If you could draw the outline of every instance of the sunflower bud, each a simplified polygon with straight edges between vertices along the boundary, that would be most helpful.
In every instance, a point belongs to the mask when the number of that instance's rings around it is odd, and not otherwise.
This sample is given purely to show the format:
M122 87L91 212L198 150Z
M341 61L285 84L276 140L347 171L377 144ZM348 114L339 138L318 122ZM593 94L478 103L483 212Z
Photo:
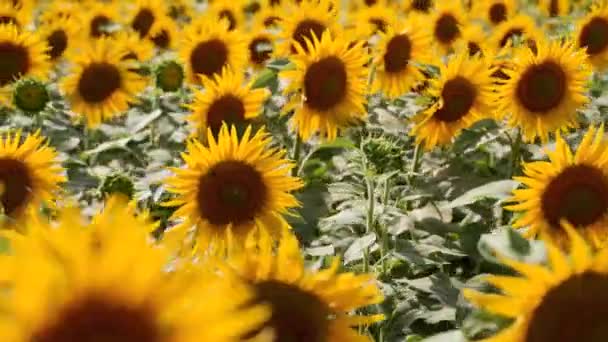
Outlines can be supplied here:
M164 91L169 92L173 92L178 90L182 86L184 78L184 71L181 65L174 61L170 60L164 62L157 66L155 71L156 79L156 86Z
M103 197L113 194L125 194L130 200L133 196L135 191L133 182L127 175L120 173L116 173L108 176L104 179L100 187L100 192Z
M15 106L24 112L33 113L38 113L44 109L49 101L49 94L45 84L35 79L23 79L16 83L13 92L13 101Z

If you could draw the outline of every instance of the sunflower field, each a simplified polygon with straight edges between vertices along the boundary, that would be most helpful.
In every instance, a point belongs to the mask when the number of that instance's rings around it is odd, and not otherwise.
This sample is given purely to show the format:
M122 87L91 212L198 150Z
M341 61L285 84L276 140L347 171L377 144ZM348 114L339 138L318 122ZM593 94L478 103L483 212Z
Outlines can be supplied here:
M603 130L608 111L608 0L0 0L0 342L608 342L608 234L608 138Z

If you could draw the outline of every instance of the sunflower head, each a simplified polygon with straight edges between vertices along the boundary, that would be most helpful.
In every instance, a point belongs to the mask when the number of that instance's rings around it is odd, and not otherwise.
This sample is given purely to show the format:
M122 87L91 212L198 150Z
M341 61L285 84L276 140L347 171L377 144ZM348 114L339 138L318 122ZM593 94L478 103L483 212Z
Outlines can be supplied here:
M60 189L60 184L66 181L63 169L58 161L56 152L46 144L39 131L22 139L21 131L7 133L0 138L0 190L0 201L2 212L9 219L4 222L10 227L21 227L25 221L29 220L43 204L52 207L52 202Z
M569 14L571 7L572 0L539 0L539 6L542 12L546 15L550 17L556 17L565 16Z
M503 263L517 272L520 276L510 276L490 275L485 277L485 281L501 292L497 294L487 294L468 289L464 289L464 296L478 307L488 312L513 319L513 324L484 341L505 342L580 341L602 341L608 332L605 322L605 312L608 301L604 301L608 287L608 250L604 249L594 254L584 240L572 226L565 222L563 225L570 242L568 253L562 252L554 242L548 240L546 244L549 265L528 264L514 260L503 258Z
M389 98L396 98L408 92L414 84L424 79L423 72L415 65L423 63L430 62L432 58L432 43L430 35L425 30L419 30L421 23L415 16L393 27L388 27L386 33L380 34L380 39L376 47L376 56L372 62L376 69L375 77L372 84L372 92L383 91Z
M490 25L495 26L500 24L506 21L516 13L517 9L517 1L513 0L491 0L487 1L475 1L473 8L473 12L475 16L489 23Z
M118 9L115 3L109 2L110 3L102 2L94 2L85 4L83 8L85 16L83 23L87 32L87 37L91 39L97 39L103 37L111 36L115 30L115 27L118 21L117 19L118 15Z
M586 50L587 55L590 62L595 68L601 71L608 67L608 5L605 4L601 5L598 4L584 17L577 23L577 28L574 34L574 39L578 47Z
M167 17L163 17L158 19L156 24L151 29L149 33L148 38L158 49L163 50L169 50L174 48L179 38L180 33L177 24L171 19Z
M437 0L406 0L404 3L406 13L415 14L427 14L431 12L434 8Z
M140 38L140 34L135 31L129 30L123 30L118 32L109 38L119 47L116 49L121 49L125 52L122 60L138 62L145 62L152 58L154 54L154 48L151 42L145 39Z
M481 26L475 24L471 24L462 29L462 38L456 43L455 50L458 51L464 50L468 51L469 56L473 57L477 55L482 56L486 56L492 54L492 50L490 46L487 42L487 38L486 34Z
M533 141L537 137L546 142L551 131L577 126L577 111L588 101L585 95L590 69L586 61L584 50L575 48L570 42L553 41L539 44L537 53L526 47L520 47L517 51L517 58L513 59L513 69L504 71L509 77L497 90L497 98L498 112L509 115L509 123L514 127L519 127L526 141Z
M180 56L185 66L188 79L192 84L200 84L201 76L209 77L213 77L220 74L225 67L229 67L235 70L240 70L247 64L247 44L245 36L238 31L229 31L227 21L222 21L218 24L214 23L212 24L207 20L200 20L195 22L185 29Z
M8 321L0 329L1 340L50 342L61 341L104 341L127 342L132 341L181 342L210 341L231 342L265 321L269 315L268 308L251 303L254 294L245 284L221 282L214 274L200 268L188 267L184 262L167 273L170 252L163 246L152 245L149 238L150 224L135 215L133 208L123 197L109 199L102 212L95 215L91 222L86 222L74 208L60 210L58 222L33 221L27 225L27 234L5 234L11 243L12 254L2 258L5 275L2 279L15 291L5 299L4 314Z
M556 150L548 153L549 161L536 161L524 164L524 176L515 178L525 186L515 191L506 209L522 213L515 222L514 227L528 228L526 235L532 237L538 235L551 237L557 241L563 241L565 236L560 224L561 220L566 220L575 226L597 247L603 246L608 239L608 176L604 159L607 155L608 142L604 139L603 127L598 128L591 127L582 140L574 154L559 133L556 139Z
M211 3L208 9L208 14L209 18L206 20L225 21L229 30L231 31L243 28L245 21L243 10L244 5L242 0L216 0Z
M425 148L431 149L438 145L448 144L462 129L469 127L475 122L485 117L491 116L493 111L492 100L492 91L493 85L489 60L481 57L475 58L469 57L468 51L462 51L440 66L440 78L431 81L431 86L427 93L436 100L430 107L417 115L414 119L415 125L411 133L419 144L424 144Z
M507 53L518 43L531 49L534 53L538 52L538 44L545 40L545 34L536 25L532 17L525 15L518 15L503 22L496 26L490 38L491 46L497 54Z
M130 102L135 102L137 94L146 86L145 80L135 71L137 67L133 60L126 58L130 53L125 48L124 44L116 44L112 38L102 38L92 42L77 54L70 55L70 59L73 65L70 75L65 78L62 83L62 88L68 99L74 112L81 117L85 117L88 126L95 127L105 120L119 116L127 110Z
M352 14L348 24L360 32L355 35L368 38L377 33L386 33L390 26L394 26L397 22L397 18L393 9L385 5L375 5L363 8L362 8Z
M304 139L308 139L314 134L318 132L330 140L336 139L338 129L349 125L365 118L366 112L364 107L367 84L369 55L361 42L350 44L339 38L333 38L329 32L325 32L319 40L314 34L312 40L307 40L306 48L297 45L297 54L293 56L294 69L281 72L281 76L290 81L290 85L286 87L285 94L292 94L291 99L285 109L287 111L296 110L293 119L299 135Z
M76 43L81 38L77 21L72 17L63 17L43 22L40 28L40 36L47 41L46 42L49 48L47 53L52 61L60 60Z
M456 1L454 2L448 2L439 4L431 16L432 26L432 36L435 43L441 52L445 53L451 50L453 46L462 35L461 31L463 26L467 21L466 15L460 2Z
M43 110L46 106L50 99L48 90L46 84L38 80L30 78L26 78L19 81L15 84L13 92L13 102L15 107L27 113L37 113Z
M159 19L167 15L167 10L165 4L160 0L137 0L131 10L127 24L132 30L136 32L142 39L148 36L150 32L158 23Z
M171 169L176 174L166 181L167 187L176 197L165 204L169 206L179 206L173 217L184 221L165 233L165 240L168 244L178 247L190 235L201 248L218 241L225 241L229 235L242 242L249 232L262 229L269 229L271 234L277 234L277 230L284 222L283 214L299 204L291 192L300 188L303 183L297 178L290 176L290 172L294 165L284 158L285 151L278 150L270 147L271 138L263 129L255 133L248 127L239 140L236 128L223 125L216 137L210 129L207 130L208 147L196 140L189 140L186 151L183 155L186 167Z
M11 24L21 30L25 28L31 21L32 8L29 6L22 7L14 4L10 1L3 1L0 5L0 25L7 25Z
M288 229L283 229L278 242L266 234L250 234L244 247L237 246L229 249L227 263L231 272L226 272L226 277L244 279L252 285L256 294L255 302L266 303L272 308L272 316L262 325L246 336L251 337L261 332L269 330L274 333L276 341L312 341L343 342L368 341L352 327L370 324L382 320L383 315L349 315L353 311L374 304L380 303L383 299L372 275L368 274L339 273L340 260L335 258L328 269L316 271L308 270L305 266L297 239Z

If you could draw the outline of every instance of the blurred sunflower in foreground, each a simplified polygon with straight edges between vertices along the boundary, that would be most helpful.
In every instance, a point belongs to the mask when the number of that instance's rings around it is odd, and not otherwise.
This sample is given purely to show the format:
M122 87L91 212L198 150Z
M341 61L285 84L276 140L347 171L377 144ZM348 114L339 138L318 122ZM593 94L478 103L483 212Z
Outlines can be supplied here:
M72 111L85 119L88 126L94 128L104 121L123 114L128 109L129 104L136 101L136 96L146 87L146 79L136 72L137 64L132 60L124 58L130 54L124 43L117 43L111 38L106 37L91 42L84 50L70 56L72 67L69 75L64 78L61 85L62 89L71 105Z
M237 129L224 124L217 135L212 134L211 128L207 130L207 146L196 140L188 141L187 152L182 155L186 164L184 168L171 168L175 175L166 180L166 185L169 192L177 196L164 204L168 206L179 206L172 218L183 221L165 232L164 241L177 248L190 240L202 248L212 243L225 241L229 235L242 242L251 231L258 229L269 229L269 233L275 236L279 233L277 227L281 227L285 221L283 215L299 204L291 192L304 186L299 178L289 176L294 164L284 158L285 151L270 147L271 136L262 129L254 133L250 126L245 130L241 138L237 137Z
M488 342L537 342L558 341L571 342L578 341L595 342L604 341L608 335L608 326L605 321L608 305L608 249L603 249L595 255L573 226L564 223L564 229L570 241L569 253L565 255L556 245L549 240L546 245L549 265L529 264L503 258L503 263L521 275L519 276L508 276L490 275L485 277L485 281L501 292L497 294L481 293L468 289L464 289L464 296L477 306L490 313L513 319L513 323L496 335L482 340Z
M541 141L546 142L551 132L578 126L578 110L589 101L586 93L591 72L584 50L575 48L570 42L551 41L539 44L537 53L524 46L517 49L517 57L513 59L512 69L504 69L505 74L510 78L497 88L497 112L504 113L508 120L510 126L520 128L525 141L532 142L538 137Z
M102 212L96 215L91 223L86 223L74 209L65 209L59 212L59 222L33 221L27 225L27 235L4 232L11 244L11 255L0 256L3 269L2 283L11 289L10 294L3 293L3 312L0 338L4 341L29 341L46 342L69 341L103 341L124 342L143 341L166 342L194 342L202 341L235 342L243 335L266 320L269 315L268 307L250 304L254 294L244 284L221 282L213 274L177 268L167 271L169 252L161 246L153 246L148 235L149 226L136 217L125 201L113 201Z
M335 257L329 268L316 271L310 270L305 267L297 239L286 227L277 242L267 234L262 234L257 239L250 235L244 248L234 248L229 251L227 262L229 269L225 274L229 279L245 280L253 287L255 295L253 303L268 304L272 310L272 315L264 322L247 333L244 337L254 337L269 331L273 333L275 342L289 341L298 342L371 342L370 338L359 333L357 328L385 319L383 315L363 315L351 314L356 310L381 302L383 297L372 274L339 273L340 259Z
M12 227L22 231L25 222L35 215L42 205L53 207L52 203L60 189L60 184L67 180L54 149L48 146L38 132L22 137L21 132L17 131L13 133L9 132L0 137L0 209L4 217L0 225L4 227Z
M295 69L283 71L279 74L290 82L283 92L290 97L289 103L284 107L284 112L295 111L292 119L298 134L302 139L307 140L315 133L319 133L330 141L337 137L339 129L365 119L366 115L365 105L367 89L367 79L369 71L367 65L369 57L361 41L352 45L340 38L333 38L329 32L325 32L320 39L313 34L312 40L306 40L306 48L300 45L296 45L297 54L292 57Z
M524 176L514 178L525 185L525 188L514 190L514 195L506 209L523 213L514 223L514 227L527 228L526 237L549 236L561 243L565 237L565 233L560 226L560 222L563 218L575 226L596 247L602 247L608 241L608 141L605 140L603 126L598 129L592 127L586 134L574 154L561 136L557 134L555 151L548 152L549 161L537 161L523 164Z

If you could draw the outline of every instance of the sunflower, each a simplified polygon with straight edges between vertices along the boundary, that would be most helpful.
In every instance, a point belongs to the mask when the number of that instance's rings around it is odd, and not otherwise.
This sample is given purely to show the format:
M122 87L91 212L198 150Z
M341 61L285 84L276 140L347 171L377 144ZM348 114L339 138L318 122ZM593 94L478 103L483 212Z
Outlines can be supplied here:
M608 240L608 143L603 136L603 126L598 129L590 127L574 154L561 136L557 134L555 151L548 153L549 161L537 161L524 164L524 176L515 178L527 187L514 190L514 195L506 209L522 213L513 225L518 228L527 227L526 237L534 237L538 235L549 236L559 241L565 236L559 222L563 219L574 225L597 247L603 246Z
M423 80L424 76L415 63L421 63L428 62L433 58L431 38L427 31L419 29L422 22L411 16L409 20L403 21L394 27L388 27L386 33L381 33L373 63L375 67L375 77L372 84L372 92L382 91L388 96L392 98L398 97L408 92L413 84Z
M249 332L245 338L271 331L276 341L372 342L369 338L359 334L353 327L366 325L383 320L383 315L362 315L352 314L355 310L382 302L383 297L372 274L339 273L340 262L339 258L334 258L329 268L314 271L307 269L296 238L286 227L277 243L268 234L260 234L259 238L250 237L244 247L230 248L226 260L227 267L223 273L227 279L246 280L254 288L256 295L254 302L268 304L272 309L272 314L267 321Z
M216 0L211 3L208 9L207 15L201 20L225 20L228 24L228 30L242 29L245 23L245 17L242 9L244 6L243 0Z
M11 243L11 255L0 257L3 268L3 284L11 287L11 296L3 296L3 323L0 327L0 336L3 341L30 341L45 342L68 341L102 341L129 342L133 341L184 342L206 341L237 342L241 336L262 323L269 317L269 307L251 304L255 294L245 283L220 281L217 276L203 270L193 270L177 264L169 273L167 268L170 255L168 249L150 244L148 232L149 225L134 216L126 203L109 205L88 224L72 208L60 211L58 222L50 224L42 220L34 221L27 226L28 234L3 233Z
M97 39L102 37L111 35L113 31L112 27L117 24L118 12L116 4L109 2L110 3L102 2L94 2L83 5L84 16L83 25L86 31L86 35L88 38Z
M79 39L80 29L77 21L69 17L63 17L43 22L42 25L38 28L41 38L45 40L49 48L46 52L53 63L54 62L60 60L66 52L70 51L77 43Z
M485 117L490 116L493 111L492 100L493 81L491 76L492 72L488 58L470 57L468 51L463 51L449 59L447 63L440 65L440 77L430 81L431 85L428 91L429 95L437 99L435 103L414 118L415 125L410 134L416 137L417 144L424 144L426 149L431 149L438 145L448 144L462 129L469 127L475 122Z
M31 9L18 7L13 5L12 1L4 1L0 3L0 25L5 24L11 24L15 25L18 29L23 29L30 23L31 19Z
M268 6L263 8L257 13L256 13L253 19L253 24L256 28L262 26L267 29L278 29L283 16L283 12L281 8L277 6Z
M406 13L429 14L434 8L437 0L406 0L404 3Z
M487 38L486 34L481 26L474 24L470 24L462 29L462 38L455 45L455 50L459 51L464 50L468 51L470 57L472 57L478 54L482 56L492 55L492 50L487 42Z
M297 46L302 47L306 53L308 46L305 40L312 40L313 33L318 39L326 30L335 36L339 29L336 8L331 8L329 0L303 0L297 5L286 6L280 22L281 30L279 37L283 42L277 49L277 55L284 56L298 54Z
M574 35L574 39L578 47L586 50L590 63L597 69L601 71L608 67L608 4L594 6L590 12L578 22L576 31Z
M461 37L461 32L462 26L468 22L460 2L458 1L439 3L431 14L430 21L432 28L432 38L442 54L449 52L452 48L454 43Z
M187 119L196 127L197 131L204 134L209 127L212 133L217 136L224 122L230 125L244 125L246 121L255 117L261 113L265 101L270 94L266 89L251 89L249 85L244 85L243 77L241 72L234 72L228 68L225 68L220 75L216 75L211 78L202 77L203 91L196 91L194 95L194 102L188 106L193 112Z
M382 32L385 33L390 26L395 26L397 22L397 18L393 9L385 5L373 5L356 11L351 17L349 21L349 26L361 31L361 33L355 36L360 36L369 37L374 34Z
M535 52L538 50L537 45L544 39L545 35L536 25L532 17L525 15L517 15L495 27L490 38L492 48L499 54L510 51L509 49L513 46L514 40L518 39L533 50Z
M539 0L539 6L542 12L546 15L550 17L556 17L565 16L569 14L570 10L570 0Z
M237 31L229 31L227 21L222 21L218 23L210 21L206 21L191 26L185 29L180 56L184 65L185 65L189 81L195 84L200 84L200 78L198 75L209 77L220 73L224 67L229 67L233 70L241 70L247 63L247 43L244 35Z
M40 136L40 131L28 135L22 140L21 131L5 133L0 139L0 201L2 214L7 217L1 224L21 230L24 223L31 218L36 211L43 205L52 206L52 202L60 189L60 184L66 181L64 171L59 162L55 150L47 145L44 138Z
M52 21L59 19L72 19L77 21L80 20L79 16L74 14L82 13L83 9L82 4L78 2L68 1L52 1L47 3L44 8L43 6L37 19L41 24L46 24Z
M509 124L513 127L519 127L526 141L534 141L536 137L540 137L541 141L546 142L550 132L560 129L577 126L577 110L588 101L586 94L587 84L590 74L590 69L586 62L586 56L584 50L575 48L570 42L554 41L538 45L538 54L525 47L518 48L517 58L513 59L513 70L504 70L509 78L497 90L497 100L498 112L510 115Z
M564 228L571 242L571 246L567 254L563 252L553 242L548 241L546 245L549 265L528 264L503 258L503 262L522 276L510 276L490 275L485 277L485 281L499 290L500 294L481 293L470 289L463 289L463 295L470 301L487 312L513 319L513 323L493 337L482 340L488 342L595 341L603 341L608 334L608 325L606 325L606 309L608 302L606 295L608 288L608 250L604 249L594 254L572 225L565 224Z
M139 34L140 38L146 38L151 30L152 30L157 23L158 19L167 16L167 10L163 1L161 0L138 0L134 2L134 7L130 9L132 11L128 16L127 25L133 30Z
M292 57L295 69L282 71L280 76L285 78L291 83L284 89L285 94L292 94L291 99L285 108L286 112L295 110L293 120L301 139L308 140L314 133L319 132L329 140L335 139L340 128L366 118L365 99L369 69L365 66L370 59L362 42L350 44L339 38L333 39L326 30L320 40L313 34L313 41L307 40L307 49L297 44L297 54Z
M154 47L152 43L146 39L142 39L138 32L131 30L123 30L118 32L110 38L116 45L124 49L124 55L121 59L128 60L133 60L139 62L145 62L152 58L154 54Z
M285 151L270 147L272 137L262 129L253 134L250 125L239 140L236 127L229 128L224 124L217 135L213 134L210 128L207 132L207 146L196 140L188 141L187 152L182 155L186 164L185 168L171 168L175 175L166 181L167 189L178 197L166 203L167 206L179 206L172 218L183 219L181 223L165 232L163 240L172 246L179 246L190 233L193 227L196 243L203 248L217 241L223 241L229 236L234 236L241 241L253 230L268 229L270 234L276 235L284 220L283 215L291 208L298 206L298 202L290 192L303 187L300 179L290 176L290 171L295 165L284 158Z
M173 20L168 17L163 17L158 19L154 26L149 33L148 38L158 49L163 50L170 50L174 48L180 35L179 29L177 25Z
M87 126L96 127L103 121L120 115L129 108L129 103L136 101L136 95L146 87L146 80L132 70L137 67L132 60L125 58L129 53L122 44L116 44L114 40L109 38L101 38L93 42L77 54L73 54L70 59L73 65L70 75L65 78L62 83L62 89L71 105L72 110L77 114L86 117Z
M516 0L489 0L485 1L477 1L472 9L475 16L484 20L493 26L495 26L506 21L516 13L517 13L518 8Z
M10 106L10 99L11 87L16 81L22 77L27 76L43 80L47 78L49 70L51 66L47 52L48 47L44 41L39 35L31 32L23 31L19 31L16 26L10 24L0 25L0 67L0 103L6 106Z
M273 53L275 49L275 36L272 34L262 26L251 28L251 33L249 36L247 45L249 53L249 65L253 67L253 69L258 70L263 69L268 61L272 58Z

